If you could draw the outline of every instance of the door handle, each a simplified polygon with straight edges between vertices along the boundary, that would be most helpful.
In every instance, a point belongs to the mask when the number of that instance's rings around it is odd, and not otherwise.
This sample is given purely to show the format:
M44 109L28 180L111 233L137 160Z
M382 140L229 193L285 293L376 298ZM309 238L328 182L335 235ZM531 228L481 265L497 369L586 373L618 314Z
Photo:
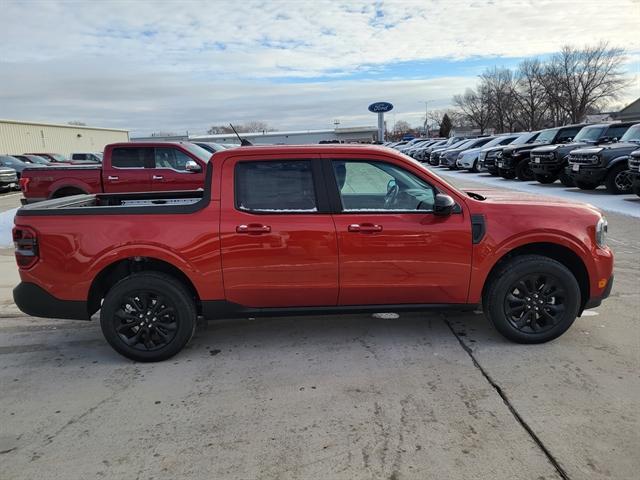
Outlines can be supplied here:
M267 225L257 224L244 224L236 226L236 232L239 233L259 234L266 233L271 233L271 227Z
M110 175L107 177L109 181L115 181L119 180L119 177L117 176L112 176Z
M364 223L362 224L352 224L348 226L348 232L352 232L368 233L381 232L384 228L380 225L368 223Z
M163 176L159 175L153 175L152 178L154 180L163 180L164 178Z

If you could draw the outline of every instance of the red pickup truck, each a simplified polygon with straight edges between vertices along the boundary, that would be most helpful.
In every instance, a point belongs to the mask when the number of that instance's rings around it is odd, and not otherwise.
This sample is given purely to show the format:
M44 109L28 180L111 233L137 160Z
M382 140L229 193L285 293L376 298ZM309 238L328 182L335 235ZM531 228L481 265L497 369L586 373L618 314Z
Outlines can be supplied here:
M121 354L141 362L167 359L182 349L193 335L197 318L323 313L482 308L498 330L510 340L525 343L545 342L563 334L584 309L595 307L610 294L613 278L613 255L605 242L607 223L598 210L591 206L502 191L467 192L456 189L412 159L385 147L321 145L311 146L243 147L214 154L207 167L205 189L197 191L99 194L57 199L21 207L15 216L14 240L21 281L14 291L15 304L28 315L88 320L98 309L105 339Z
M66 165L31 168L21 177L20 184L24 198L22 204L80 194L180 190L192 190L204 187L204 172L211 153L198 146L188 142L128 142L106 145L102 165L94 163L85 165Z

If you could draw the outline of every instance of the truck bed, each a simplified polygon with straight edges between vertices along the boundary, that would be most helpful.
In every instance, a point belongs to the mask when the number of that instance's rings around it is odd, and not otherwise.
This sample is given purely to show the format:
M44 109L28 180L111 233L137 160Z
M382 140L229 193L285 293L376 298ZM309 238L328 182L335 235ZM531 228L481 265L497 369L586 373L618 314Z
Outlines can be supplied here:
M18 216L82 215L147 214L160 214L191 213L201 209L209 203L209 197L205 194L205 190L200 189L193 191L172 191L150 192L78 195L49 200L26 205L20 208L17 213Z

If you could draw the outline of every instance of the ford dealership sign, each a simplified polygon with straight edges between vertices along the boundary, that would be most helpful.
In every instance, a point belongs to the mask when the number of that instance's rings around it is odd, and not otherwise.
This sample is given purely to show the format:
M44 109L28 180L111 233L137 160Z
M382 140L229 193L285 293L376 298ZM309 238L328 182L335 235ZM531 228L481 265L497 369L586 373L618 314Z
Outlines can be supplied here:
M370 105L369 105L368 109L370 112L377 113L382 113L390 111L393 109L393 105L391 103L385 102L377 102Z

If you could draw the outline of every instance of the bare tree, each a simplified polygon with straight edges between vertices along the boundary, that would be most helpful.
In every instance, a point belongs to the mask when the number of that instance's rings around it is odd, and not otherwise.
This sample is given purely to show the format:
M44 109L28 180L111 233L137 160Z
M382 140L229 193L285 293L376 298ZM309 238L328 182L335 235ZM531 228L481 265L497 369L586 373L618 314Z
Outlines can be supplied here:
M544 85L551 104L551 108L565 113L571 122L575 123L581 121L589 109L601 107L605 103L617 99L621 91L628 85L628 81L624 78L621 66L624 59L624 50L620 48L610 47L607 42L601 42L596 45L582 48L566 46L558 53L552 56L540 78Z
M237 127L238 131L247 132L264 132L269 131L269 127L267 123L262 121L250 121L246 123Z
M68 125L79 126L86 126L87 124L83 122L79 121L71 121L67 122Z
M527 59L520 63L516 74L515 99L521 113L521 120L522 128L533 131L539 129L543 126L545 117L549 108L549 104L545 86L542 81L542 76L544 68L539 59Z
M519 121L519 113L518 104L515 97L515 79L513 73L510 69L494 67L486 70L480 77L482 89L487 92L487 97L492 114L493 125L498 132L511 132Z
M481 84L478 88L477 92L469 88L463 95L455 95L453 98L453 104L460 110L462 117L473 125L479 128L482 135L490 124L492 115L489 99L489 93L486 87Z

